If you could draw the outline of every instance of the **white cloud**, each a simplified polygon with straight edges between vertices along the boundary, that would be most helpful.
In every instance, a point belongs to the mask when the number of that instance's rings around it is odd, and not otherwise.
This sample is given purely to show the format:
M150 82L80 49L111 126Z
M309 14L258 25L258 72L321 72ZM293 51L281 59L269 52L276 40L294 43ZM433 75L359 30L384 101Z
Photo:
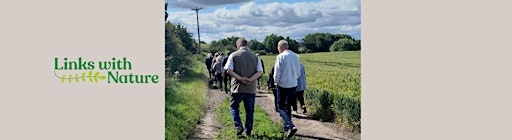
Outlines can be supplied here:
M205 8L215 6L223 5L227 4L231 4L242 3L252 1L250 0L166 0L166 3L168 3L168 6L172 7L185 8L196 8L201 7Z
M356 38L360 38L361 25L360 14L360 0L324 0L319 2L278 3L258 4L252 1L242 5L237 9L231 9L221 8L209 13L203 13L199 12L199 20L202 40L208 42L221 39L232 36L243 36L249 39L256 39L261 42L264 37L273 33L284 37L289 36L294 39L301 39L306 35L312 33L318 33L348 34ZM196 15L194 11L190 11L169 13L170 15L168 19L172 22L184 25L197 37Z

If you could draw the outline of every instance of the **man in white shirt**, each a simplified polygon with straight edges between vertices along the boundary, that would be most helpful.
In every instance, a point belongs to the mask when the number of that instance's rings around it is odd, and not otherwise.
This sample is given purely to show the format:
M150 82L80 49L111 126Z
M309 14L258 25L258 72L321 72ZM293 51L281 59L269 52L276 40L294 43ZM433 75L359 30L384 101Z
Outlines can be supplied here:
M295 92L297 85L297 80L300 76L301 72L300 71L300 63L299 56L295 53L288 49L288 44L286 40L282 40L278 42L278 50L280 54L276 58L274 69L274 74L273 76L275 81L275 85L277 85L277 89L279 100L279 115L283 118L284 124L283 128L285 133L288 138L292 137L296 133L297 129L291 119L291 106L295 101Z

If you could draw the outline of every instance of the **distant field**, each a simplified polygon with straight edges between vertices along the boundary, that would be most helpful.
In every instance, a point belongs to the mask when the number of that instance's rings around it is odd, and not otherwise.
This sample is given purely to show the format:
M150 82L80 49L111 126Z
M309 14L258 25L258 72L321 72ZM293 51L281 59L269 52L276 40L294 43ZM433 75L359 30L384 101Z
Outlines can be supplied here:
M301 62L305 66L307 78L307 85L308 87L324 89L329 91L333 93L342 93L347 94L358 97L360 96L360 66L361 62L360 55L360 51L350 51L346 52L325 52L321 53L299 54ZM276 55L271 55L269 56L261 56L261 58L264 62L265 68L265 75L261 81L266 81L268 74L275 63L275 59Z
M201 46L201 50L207 50L209 48L210 44L201 44L200 48Z

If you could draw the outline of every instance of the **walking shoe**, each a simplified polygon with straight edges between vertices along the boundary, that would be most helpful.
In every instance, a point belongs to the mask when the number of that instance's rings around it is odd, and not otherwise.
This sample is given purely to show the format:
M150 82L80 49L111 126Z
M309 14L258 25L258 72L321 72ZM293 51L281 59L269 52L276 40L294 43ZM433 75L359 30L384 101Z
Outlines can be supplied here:
M251 132L250 131L246 131L246 133L247 137L251 137Z
M236 128L237 132L236 130L236 134L239 138L241 136L244 131L243 127L241 126L240 126Z
M306 114L307 112L306 107L304 106L302 106L303 113Z
M294 127L290 129L289 129L286 135L287 138L290 138L294 136L297 131L297 129L298 128Z

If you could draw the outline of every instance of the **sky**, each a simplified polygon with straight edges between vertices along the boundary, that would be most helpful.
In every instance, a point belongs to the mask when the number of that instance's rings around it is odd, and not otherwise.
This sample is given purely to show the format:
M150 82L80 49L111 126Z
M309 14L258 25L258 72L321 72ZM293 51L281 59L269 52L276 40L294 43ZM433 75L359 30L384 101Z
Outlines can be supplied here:
M192 33L194 38L197 40L197 33L196 12L191 8L203 8L199 13L199 24L201 40L209 43L214 40L218 40L233 36L240 37L244 37L249 40L255 39L262 43L266 36L273 34L291 38L300 41L306 34L319 33L346 34L360 40L361 32L361 16L360 0L305 0L301 1L295 0L282 0L278 1L264 0L165 0L168 4L167 11L169 15L166 21L183 25Z

